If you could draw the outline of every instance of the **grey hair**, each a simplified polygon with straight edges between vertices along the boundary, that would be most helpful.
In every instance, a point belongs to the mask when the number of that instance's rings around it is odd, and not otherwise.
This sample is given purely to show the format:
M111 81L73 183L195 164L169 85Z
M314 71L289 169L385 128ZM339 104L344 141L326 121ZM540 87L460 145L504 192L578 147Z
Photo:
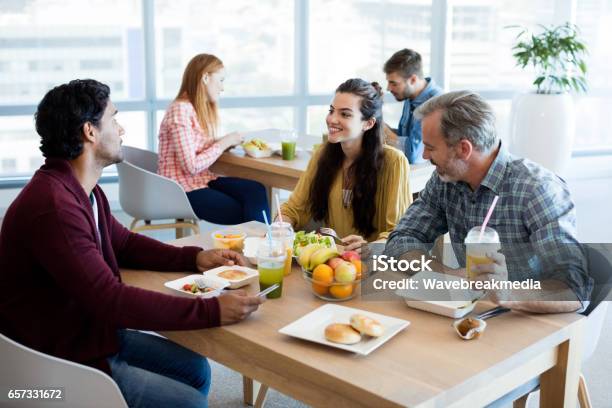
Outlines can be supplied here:
M470 91L453 91L430 99L416 109L414 113L417 119L421 119L439 110L441 111L440 129L445 138L448 145L453 146L462 139L468 139L477 150L486 153L498 145L498 138L495 125L495 115L489 104L479 95Z

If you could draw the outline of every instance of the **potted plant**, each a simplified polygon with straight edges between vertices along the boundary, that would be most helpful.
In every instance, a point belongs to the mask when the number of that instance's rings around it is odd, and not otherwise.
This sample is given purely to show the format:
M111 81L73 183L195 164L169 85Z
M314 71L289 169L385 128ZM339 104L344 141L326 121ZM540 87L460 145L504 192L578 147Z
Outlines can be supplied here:
M583 58L587 52L586 46L578 37L579 31L576 25L566 23L555 27L542 27L542 32L536 35L523 28L516 38L518 43L513 47L513 55L521 68L531 66L535 69L536 77L532 84L536 87L535 92L521 94L514 98L512 106L510 141L510 150L519 156L528 158L541 164L558 174L562 174L571 156L575 131L575 111L573 99L569 92L586 92L587 88L586 76L587 68Z

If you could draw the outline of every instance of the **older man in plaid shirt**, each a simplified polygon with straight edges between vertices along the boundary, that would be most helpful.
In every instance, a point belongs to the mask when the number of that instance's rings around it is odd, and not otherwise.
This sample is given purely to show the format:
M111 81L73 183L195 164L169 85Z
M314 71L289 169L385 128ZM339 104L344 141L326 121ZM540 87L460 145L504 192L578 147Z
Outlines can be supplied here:
M593 282L586 271L584 256L576 237L575 209L565 182L550 171L528 160L516 158L507 152L496 134L494 115L489 105L478 95L466 90L444 94L429 100L415 112L422 120L424 150L423 157L436 166L436 171L419 197L408 209L386 243L385 254L397 258L410 258L428 252L437 237L448 232L458 261L463 265L465 260L465 251L462 244L469 230L481 224L495 196L499 196L499 200L489 224L498 232L502 246L501 253L490 254L493 263L472 268L478 273L477 279L518 281L530 278L540 280L543 288L537 294L514 291L492 291L491 296L495 302L511 308L535 312L549 313L579 311L587 306ZM439 270L465 276L465 270L452 270L436 263Z

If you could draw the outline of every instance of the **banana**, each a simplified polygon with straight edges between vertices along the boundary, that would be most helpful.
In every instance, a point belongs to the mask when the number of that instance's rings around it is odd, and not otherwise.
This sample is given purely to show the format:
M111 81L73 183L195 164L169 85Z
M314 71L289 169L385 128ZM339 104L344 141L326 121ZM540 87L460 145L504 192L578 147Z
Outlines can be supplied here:
M320 244L310 244L301 249L300 254L298 257L298 263L302 266L307 269L309 268L310 260L311 255L316 251L322 248L324 246Z
M334 257L339 255L339 252L334 248L330 248L324 247L317 250L310 256L309 270L313 270L317 266L326 262L330 259Z

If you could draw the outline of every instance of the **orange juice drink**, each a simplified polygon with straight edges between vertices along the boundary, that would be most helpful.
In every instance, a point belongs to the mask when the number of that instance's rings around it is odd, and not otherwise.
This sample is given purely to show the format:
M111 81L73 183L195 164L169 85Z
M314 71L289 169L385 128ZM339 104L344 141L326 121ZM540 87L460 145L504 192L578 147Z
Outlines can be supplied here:
M467 276L470 280L474 278L476 274L472 271L472 267L477 265L484 264L489 264L493 262L489 257L485 256L481 256L472 254L468 255L466 253L466 266Z
M292 270L292 265L293 245L295 234L292 227L290 223L277 221L271 224L272 236L273 239L282 242L286 252L286 258L284 266L284 275L286 276L290 274Z
M287 276L291 273L292 269L292 255L293 251L292 247L287 247L286 250L286 258L284 266L284 275Z
M475 279L476 273L471 269L477 265L494 263L487 255L489 253L496 252L501 248L500 244L499 237L496 231L490 227L486 227L482 237L480 233L481 227L479 226L471 229L465 239L466 251L466 271L468 279Z

